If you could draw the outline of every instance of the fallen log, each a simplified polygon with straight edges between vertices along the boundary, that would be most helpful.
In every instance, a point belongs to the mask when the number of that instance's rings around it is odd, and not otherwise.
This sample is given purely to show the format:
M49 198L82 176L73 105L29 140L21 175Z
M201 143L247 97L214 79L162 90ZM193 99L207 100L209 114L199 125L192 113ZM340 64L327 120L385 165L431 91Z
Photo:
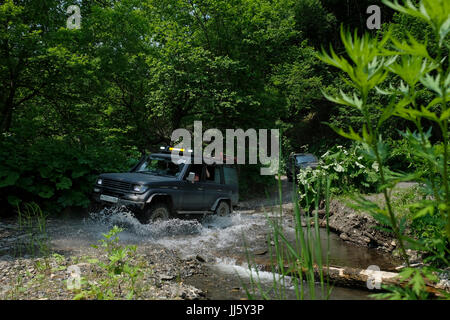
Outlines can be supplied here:
M388 272L379 270L351 268L347 267L332 267L334 266L326 267L322 267L324 277L327 274L331 282L338 283L341 285L347 284L348 286L364 288L370 290L381 290L383 285L391 285L405 287L409 281L403 281L399 278L399 274L394 272ZM441 288L437 285L426 280L425 281L425 290L435 296L443 296L442 292L444 288ZM314 268L315 278L320 279L319 266L315 266Z
M383 290L381 285L391 285L404 287L407 285L407 281L401 281L399 278L399 273L378 270L353 268L349 267L327 266L320 267L316 265L314 267L314 276L316 281L320 281L321 275L320 270L322 270L322 274L325 280L328 277L330 284L335 286L355 288L377 292ZM435 284L425 280L425 290L438 298L443 296L442 291L446 290ZM285 266L285 272L290 276L295 276L299 277L299 269L297 268L294 270L288 266ZM270 272L274 270L277 272L278 266L273 269L270 265L264 265L263 269ZM302 276L304 280L309 269L305 268L302 268Z

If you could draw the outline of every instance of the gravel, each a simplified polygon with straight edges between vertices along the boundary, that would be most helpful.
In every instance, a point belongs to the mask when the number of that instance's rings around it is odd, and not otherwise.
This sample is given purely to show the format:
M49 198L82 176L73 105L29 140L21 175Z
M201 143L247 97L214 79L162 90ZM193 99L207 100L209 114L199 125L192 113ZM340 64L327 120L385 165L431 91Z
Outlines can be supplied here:
M99 295L92 294L89 290L98 286L103 294L111 289L111 299L154 299L193 300L205 298L205 293L191 285L185 283L186 279L195 276L202 276L204 267L199 258L181 259L176 252L155 244L138 247L137 252L126 259L130 266L137 266L141 273L134 286L135 290L133 296L127 296L131 289L129 277L124 274L114 277L115 281L98 262L108 263L108 258L103 248L82 247L70 252L54 253L51 248L45 256L33 257L29 253L18 256L17 243L23 244L27 238L13 222L0 222L0 300L10 299L17 300L72 300L81 292L85 292L84 299L101 299ZM69 290L68 281L71 277L70 269L78 268L82 280L81 290ZM110 285L104 286L100 285L105 281L109 281Z
M100 267L93 259L97 259L102 262L107 262L106 255L89 252L82 256L65 256L54 255L44 258L13 259L9 256L0 256L0 299L29 300L43 299L58 300L74 299L80 290L68 290L68 281L71 277L70 268L78 267L81 277L87 281L81 285L84 292L88 292L93 284L99 284L111 278L104 268ZM184 284L184 280L194 275L202 275L202 265L196 260L182 260L176 257L173 252L160 248L151 249L146 246L145 250L138 250L138 254L130 260L129 265L138 265L142 275L136 283L137 293L131 298L136 299L200 299L205 296L202 291L192 286ZM126 275L117 276L117 285L107 285L113 291L113 299L126 299L129 292L129 281ZM95 299L96 297L87 294L86 299Z

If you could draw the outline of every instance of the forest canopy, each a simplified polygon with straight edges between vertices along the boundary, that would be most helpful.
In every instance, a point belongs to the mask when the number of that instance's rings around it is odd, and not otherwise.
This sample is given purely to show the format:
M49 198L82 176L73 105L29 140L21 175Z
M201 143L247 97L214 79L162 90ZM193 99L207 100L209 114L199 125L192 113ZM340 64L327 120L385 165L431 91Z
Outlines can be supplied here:
M395 13L379 1L353 0L102 0L93 1L68 0L6 0L0 2L0 199L5 212L9 211L22 201L36 201L44 205L47 210L56 211L69 206L88 206L92 183L98 173L128 169L142 155L169 143L172 131L178 128L192 128L194 120L201 120L206 128L279 128L282 132L282 151L285 156L293 151L307 151L320 154L337 145L346 144L326 123L342 127L361 127L363 118L344 106L338 106L325 98L323 92L333 94L350 86L336 71L316 57L320 49L332 45L336 52L344 51L339 34L341 26L380 38L389 30L397 35L406 37L407 30L419 39L429 38L432 31L419 20ZM401 119L387 121L383 128L394 148L401 148L399 129L407 129L409 124ZM375 4L381 7L382 29L368 30L366 8ZM70 16L66 9L73 4L80 8L81 28L67 28L67 21ZM244 196L261 178L249 171L242 176L247 179L242 187ZM409 160L401 156L392 160L399 169L409 170ZM380 96L374 103L383 102L384 97Z

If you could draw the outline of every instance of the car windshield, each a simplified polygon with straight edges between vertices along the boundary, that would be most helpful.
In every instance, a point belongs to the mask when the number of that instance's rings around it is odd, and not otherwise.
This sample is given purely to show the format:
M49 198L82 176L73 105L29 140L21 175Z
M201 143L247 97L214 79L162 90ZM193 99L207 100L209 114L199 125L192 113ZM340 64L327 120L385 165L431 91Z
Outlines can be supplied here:
M177 177L180 175L185 164L181 159L178 164L172 162L171 158L168 158L151 156L141 163L136 170L136 172L141 173L155 175L168 176L173 177Z
M315 156L311 155L299 155L295 157L298 164L306 163L317 162L317 160Z

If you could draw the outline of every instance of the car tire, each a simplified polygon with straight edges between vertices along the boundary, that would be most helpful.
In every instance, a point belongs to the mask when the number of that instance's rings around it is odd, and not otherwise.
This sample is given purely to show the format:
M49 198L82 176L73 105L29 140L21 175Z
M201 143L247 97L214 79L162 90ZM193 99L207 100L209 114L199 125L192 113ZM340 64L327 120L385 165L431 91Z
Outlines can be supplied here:
M218 216L226 216L230 215L231 211L229 203L226 201L220 201L218 205L215 210L214 214Z
M168 220L171 216L170 210L167 204L163 202L160 202L153 204L146 208L141 216L141 223L145 224L149 224L157 221L161 221Z

